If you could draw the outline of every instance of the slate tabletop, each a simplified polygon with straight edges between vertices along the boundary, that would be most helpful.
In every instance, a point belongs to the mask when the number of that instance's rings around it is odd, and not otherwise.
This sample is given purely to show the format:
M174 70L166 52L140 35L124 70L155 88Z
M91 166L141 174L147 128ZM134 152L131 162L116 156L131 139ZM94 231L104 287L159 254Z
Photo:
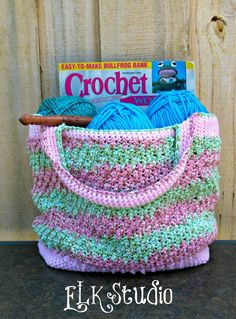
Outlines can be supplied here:
M37 242L0 242L0 319L57 318L116 318L127 319L138 318L208 319L236 319L236 241L216 241L210 246L211 258L208 264L188 269L174 271L142 274L135 274L78 273L53 269L48 267L38 253ZM107 298L107 293L112 292L112 285L117 283L116 288L125 286L133 292L134 286L140 294L140 287L144 287L145 294L151 289L153 280L158 280L159 286L158 304L152 304L148 302L141 304L134 302L126 305L122 298L119 304L112 304L111 300ZM170 304L161 303L161 296L166 288L172 289L172 300ZM90 299L86 311L82 313L83 307L78 311L77 304L80 296L82 303ZM95 286L94 291L98 293L92 305L91 286ZM166 294L166 301L170 302L170 295ZM74 288L65 288L73 285ZM79 281L81 286L79 294ZM66 307L70 308L65 311Z

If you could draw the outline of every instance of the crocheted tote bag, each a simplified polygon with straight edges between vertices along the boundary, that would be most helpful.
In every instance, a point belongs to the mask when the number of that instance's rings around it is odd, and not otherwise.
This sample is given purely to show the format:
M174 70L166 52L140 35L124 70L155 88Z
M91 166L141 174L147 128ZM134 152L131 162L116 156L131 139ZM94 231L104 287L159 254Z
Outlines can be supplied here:
M38 248L47 265L56 268L77 271L126 272L132 273L175 269L200 265L207 262L209 258L209 245L215 239L217 230L214 209L219 193L219 177L217 168L220 152L220 142L217 118L212 114L195 113L187 120L181 124L161 129L124 131L120 130L97 130L61 125L57 127L31 125L28 140L28 146L30 153L30 162L33 172L33 201L42 214L34 219L33 228L39 238Z

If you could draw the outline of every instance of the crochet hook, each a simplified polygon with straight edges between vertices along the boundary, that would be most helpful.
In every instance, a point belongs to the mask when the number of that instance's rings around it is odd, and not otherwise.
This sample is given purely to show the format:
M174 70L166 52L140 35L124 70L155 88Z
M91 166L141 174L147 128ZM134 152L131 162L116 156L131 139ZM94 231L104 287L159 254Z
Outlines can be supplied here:
M64 123L64 124L74 126L86 127L91 121L92 119L91 117L73 116L67 116L63 115L57 116L40 116L27 114L23 114L19 119L20 123L24 125L42 125L53 126L57 126Z

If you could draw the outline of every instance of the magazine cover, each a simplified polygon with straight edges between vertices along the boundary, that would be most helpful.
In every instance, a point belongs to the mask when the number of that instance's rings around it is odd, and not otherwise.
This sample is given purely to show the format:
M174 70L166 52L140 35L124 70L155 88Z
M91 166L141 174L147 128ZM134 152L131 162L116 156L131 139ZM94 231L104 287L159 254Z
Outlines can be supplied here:
M83 97L96 104L99 109L109 101L119 100L123 102L130 103L143 107L149 105L151 101L159 92L175 90L188 90L195 94L195 87L194 64L192 61L176 61L165 60L161 61L146 61L106 62L93 62L59 63L59 83L61 96L78 96Z

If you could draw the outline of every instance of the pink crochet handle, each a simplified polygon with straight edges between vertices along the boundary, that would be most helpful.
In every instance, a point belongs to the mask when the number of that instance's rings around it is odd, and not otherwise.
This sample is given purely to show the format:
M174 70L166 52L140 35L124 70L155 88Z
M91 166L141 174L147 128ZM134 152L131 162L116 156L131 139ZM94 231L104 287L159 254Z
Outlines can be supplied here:
M64 158L64 152L62 148L62 130L76 130L72 127L66 127L64 124L58 127L46 127L41 136L41 142L45 152L51 160L53 167L64 184L69 190L83 198L95 203L109 207L122 208L127 208L139 206L149 203L165 193L174 185L181 176L186 166L189 156L189 152L191 147L194 134L196 114L181 124L172 128L176 130L176 154L179 154L176 158L177 163L171 172L157 182L142 189L125 192L114 192L95 189L82 183L82 182L78 180L68 171ZM89 135L89 130L86 130L87 135Z

